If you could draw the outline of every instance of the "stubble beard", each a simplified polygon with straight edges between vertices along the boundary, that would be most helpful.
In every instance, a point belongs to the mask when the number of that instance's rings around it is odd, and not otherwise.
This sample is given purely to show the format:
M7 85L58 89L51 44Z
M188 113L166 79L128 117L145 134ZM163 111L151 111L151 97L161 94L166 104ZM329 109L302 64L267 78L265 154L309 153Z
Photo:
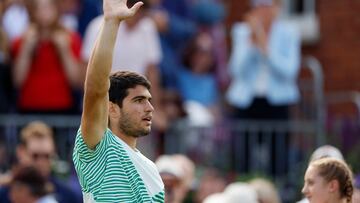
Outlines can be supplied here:
M146 136L150 134L151 128L141 128L140 125L137 124L130 119L129 114L121 112L121 118L119 121L119 128L121 132L128 136L137 138Z

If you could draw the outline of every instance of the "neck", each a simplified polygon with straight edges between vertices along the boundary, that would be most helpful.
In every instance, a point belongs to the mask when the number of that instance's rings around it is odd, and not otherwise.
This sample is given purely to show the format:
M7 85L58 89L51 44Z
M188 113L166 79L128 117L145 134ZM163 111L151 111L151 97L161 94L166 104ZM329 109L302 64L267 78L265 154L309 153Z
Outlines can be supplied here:
M129 146L133 149L137 148L136 147L137 142L137 138L135 137L130 136L126 135L119 130L117 129L111 129L113 133L123 141Z
M346 198L340 198L342 199L336 198L331 198L329 202L330 203L348 203Z
M340 202L343 203L348 203L347 199L345 198L343 198L343 200L342 198Z

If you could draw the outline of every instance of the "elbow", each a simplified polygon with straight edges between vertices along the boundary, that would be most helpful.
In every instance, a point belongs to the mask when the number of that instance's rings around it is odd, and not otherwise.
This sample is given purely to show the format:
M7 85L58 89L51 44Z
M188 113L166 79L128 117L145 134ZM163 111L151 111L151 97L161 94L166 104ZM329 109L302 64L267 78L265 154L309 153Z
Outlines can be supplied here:
M90 82L86 80L84 89L85 95L92 97L98 98L105 97L108 93L110 86L110 81L107 81L103 83L99 82L95 82L95 81Z
M19 88L23 85L24 81L24 77L22 77L19 73L18 75L15 71L15 73L13 73L13 78L12 76L13 82L14 87L18 89Z

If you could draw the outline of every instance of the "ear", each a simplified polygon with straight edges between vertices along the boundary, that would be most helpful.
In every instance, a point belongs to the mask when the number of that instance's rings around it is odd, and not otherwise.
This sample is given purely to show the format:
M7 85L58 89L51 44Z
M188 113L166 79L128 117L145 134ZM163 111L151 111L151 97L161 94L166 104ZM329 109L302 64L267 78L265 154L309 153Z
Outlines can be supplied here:
M119 117L120 113L120 107L116 104L112 102L109 102L109 117L111 118L115 118Z
M333 192L331 193L338 191L339 191L339 184L338 180L331 180L328 184L328 186L329 192Z
M26 146L22 144L21 144L17 146L16 149L16 156L17 160L21 163L26 162L29 158L28 151L27 153Z

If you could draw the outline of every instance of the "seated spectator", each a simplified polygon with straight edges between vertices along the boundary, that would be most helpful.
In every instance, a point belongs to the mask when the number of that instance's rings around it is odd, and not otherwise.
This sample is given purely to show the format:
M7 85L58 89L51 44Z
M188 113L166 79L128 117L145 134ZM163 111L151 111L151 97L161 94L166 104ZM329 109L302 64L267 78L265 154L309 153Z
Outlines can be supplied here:
M255 178L248 183L256 190L259 202L262 203L279 203L281 202L280 199L278 192L274 185L274 184L267 180L260 178Z
M304 179L304 186L302 190L303 194L308 198L309 202L325 202L342 203L344 202L351 203L354 189L353 184L353 180L352 173L347 164L343 161L333 158L326 157L328 158L322 158L312 161L309 165L306 171Z
M333 146L329 145L324 145L322 146L317 148L312 154L310 158L310 162L321 158L330 157L340 160L344 160L342 153L341 154L340 150Z
M198 203L202 203L205 199L207 197L212 194L223 192L226 186L226 181L224 177L220 174L220 172L215 169L206 169L202 175L199 181L198 186L196 189L196 193L195 193L193 202Z
M188 118L183 105L183 101L179 93L175 90L164 90L162 97L162 104L167 121L166 128L163 134L164 144L164 150L165 154L186 153L184 149L186 148L185 143L186 137L188 137L183 135L189 135L190 126L190 122Z
M258 197L256 192L254 188L250 185L246 183L238 182L234 183L232 183L226 187L223 193L218 193L208 196L204 201L204 203L214 203L218 202L227 203L258 203Z
M10 198L13 203L58 203L55 199L51 194L51 187L46 183L46 179L42 175L36 168L28 166L29 167L20 167L15 170L14 175L10 187Z
M54 0L30 0L28 5L31 23L24 34L14 42L13 46L14 62L14 68L13 72L14 84L18 91L18 97L17 102L18 108L21 113L72 113L75 103L72 93L74 88L80 86L79 73L79 58L81 43L80 36L76 33L67 30L60 24L59 17L59 8L58 1Z
M165 186L165 202L170 203L183 203L191 187L192 182L194 177L194 171L195 167L193 162L190 159L183 155L178 154L176 155L163 155L158 158L155 163L158 169Z
M189 43L188 47L185 49L184 54L183 68L177 71L177 88L185 103L185 108L189 108L188 102L195 102L204 107L205 114L207 111L213 122L221 117L219 101L220 94L214 70L215 66L213 51L213 41L210 35L204 31L196 35ZM188 113L191 119L194 110L188 110ZM211 126L211 122L207 124Z
M152 17L160 34L161 47L163 51L163 57L160 65L162 78L162 83L165 88L175 88L175 79L177 71L181 66L181 58L180 54L187 42L195 35L198 30L204 31L211 35L215 45L213 52L214 52L214 72L216 72L217 79L219 83L223 83L224 75L226 75L225 66L226 68L226 53L225 30L222 22L224 18L225 14L223 5L216 0L198 1L192 1L174 0L170 1L158 0L150 0L151 8L150 16Z
M16 151L17 164L13 167L16 169L16 167L31 166L35 167L46 180L48 184L54 188L54 195L56 199L59 203L77 203L75 193L68 188L65 184L51 174L51 170L52 162L56 155L52 129L44 123L39 121L35 121L30 123L23 128L20 133L20 144L17 146ZM8 186L5 186L0 189L0 203L10 203L9 195L10 189ZM13 173L10 174L13 176Z

